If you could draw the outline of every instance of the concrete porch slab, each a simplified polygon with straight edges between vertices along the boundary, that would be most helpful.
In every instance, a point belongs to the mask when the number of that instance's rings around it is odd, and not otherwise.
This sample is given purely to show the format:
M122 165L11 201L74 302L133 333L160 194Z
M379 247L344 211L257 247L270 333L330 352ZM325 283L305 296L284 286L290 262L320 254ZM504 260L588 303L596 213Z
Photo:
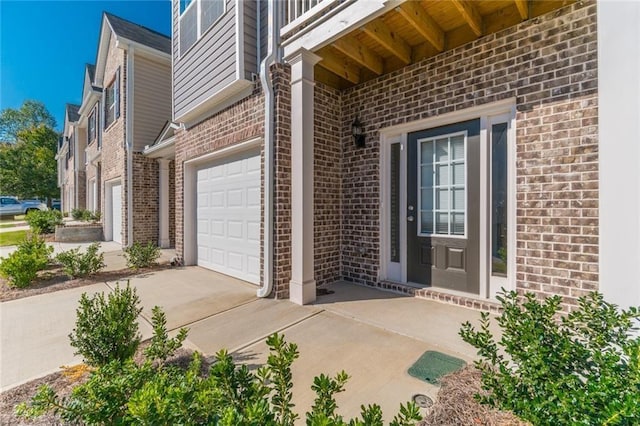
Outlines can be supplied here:
M256 287L243 281L199 267L188 267L172 269L136 276L130 279L131 285L135 286L144 308L142 314L147 320L151 319L152 308L157 305L162 307L167 317L167 327L171 330L223 312L248 302L256 298Z
M232 352L265 339L276 331L284 329L312 316L321 311L313 307L299 306L284 300L257 299L251 302L200 321L190 326L188 339L193 348L208 356L213 356L220 348L225 348Z
M326 287L336 293L319 297L314 304L316 307L396 333L427 342L438 350L444 351L468 361L474 359L476 355L476 350L462 340L458 333L463 322L469 321L473 324L479 324L480 313L466 308L425 300L352 284L341 282Z
M338 413L348 418L359 415L361 405L377 403L382 407L385 421L388 422L398 410L400 403L408 402L415 393L423 393L434 399L438 391L436 387L409 376L406 370L427 350L435 348L424 342L394 333L328 312L323 312L282 331L287 341L298 345L300 356L294 363L292 370L294 385L293 389L295 409L304 419L304 413L311 408L315 395L311 389L313 378L322 373L333 376L343 370L349 374L350 378L346 385L345 391L337 396ZM252 367L263 364L266 360L269 351L263 340L234 354L235 359Z

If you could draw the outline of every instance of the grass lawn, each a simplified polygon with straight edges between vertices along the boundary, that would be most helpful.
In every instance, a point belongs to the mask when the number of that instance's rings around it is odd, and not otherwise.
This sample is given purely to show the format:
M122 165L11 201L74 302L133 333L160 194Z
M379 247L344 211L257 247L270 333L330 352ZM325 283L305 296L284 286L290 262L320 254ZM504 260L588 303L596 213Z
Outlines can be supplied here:
M20 231L4 232L0 233L0 246L7 246L16 245L26 237L27 230L18 230Z

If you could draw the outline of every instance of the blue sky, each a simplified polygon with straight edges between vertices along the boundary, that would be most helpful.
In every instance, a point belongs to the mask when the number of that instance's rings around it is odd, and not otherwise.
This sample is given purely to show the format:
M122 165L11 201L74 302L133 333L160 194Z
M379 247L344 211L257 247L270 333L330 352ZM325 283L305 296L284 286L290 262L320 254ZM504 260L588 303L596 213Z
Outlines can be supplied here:
M58 130L63 127L64 109L66 103L81 103L84 67L86 63L95 63L102 12L107 11L115 15L169 35L171 27L170 0L110 1L87 0L77 1L62 1L0 0L0 109L17 108L27 99L41 100L56 118Z

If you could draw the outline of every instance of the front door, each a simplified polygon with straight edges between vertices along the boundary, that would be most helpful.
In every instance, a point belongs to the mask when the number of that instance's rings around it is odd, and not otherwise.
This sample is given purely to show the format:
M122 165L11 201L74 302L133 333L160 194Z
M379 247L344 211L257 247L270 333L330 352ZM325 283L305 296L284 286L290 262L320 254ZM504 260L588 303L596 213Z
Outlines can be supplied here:
M478 119L411 133L408 136L407 179L407 280L411 282L475 294L479 294L480 281L479 277L480 253L479 236L480 224L480 123Z

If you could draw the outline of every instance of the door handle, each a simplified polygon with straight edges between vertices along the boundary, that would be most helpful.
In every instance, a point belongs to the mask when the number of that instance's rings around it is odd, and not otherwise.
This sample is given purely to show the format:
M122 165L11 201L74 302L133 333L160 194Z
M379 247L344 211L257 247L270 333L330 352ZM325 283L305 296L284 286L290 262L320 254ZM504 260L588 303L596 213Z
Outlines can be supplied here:
M408 216L407 219L409 222L413 222L414 220L414 216L410 215L412 216Z

